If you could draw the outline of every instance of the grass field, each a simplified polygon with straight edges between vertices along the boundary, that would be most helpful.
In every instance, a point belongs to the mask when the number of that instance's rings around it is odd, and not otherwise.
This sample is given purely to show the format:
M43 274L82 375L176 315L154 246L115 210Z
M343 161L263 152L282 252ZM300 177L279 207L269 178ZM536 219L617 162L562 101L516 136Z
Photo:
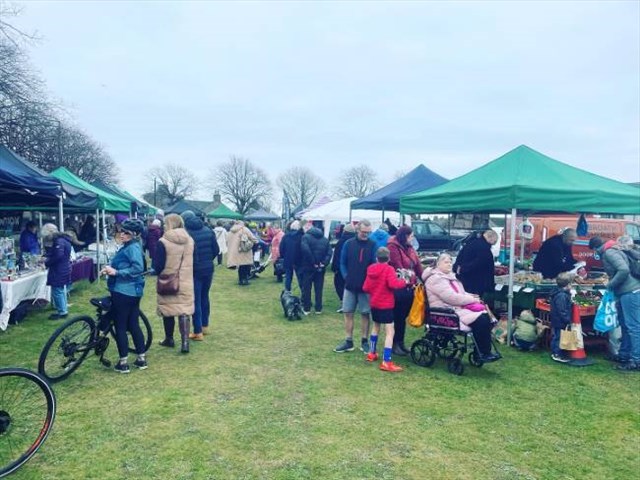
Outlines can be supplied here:
M546 352L523 354L502 348L505 360L477 369L468 365L462 378L449 374L440 359L432 368L421 368L402 358L397 361L407 369L398 375L380 371L359 352L336 354L331 351L343 337L342 317L335 313L338 303L328 274L325 292L325 314L290 323L283 319L278 299L281 287L268 272L248 287L237 287L235 272L217 268L212 293L212 334L186 355L156 346L162 335L161 321L155 314L154 278L149 279L142 307L153 320L155 340L148 356L150 369L122 376L101 366L93 355L68 379L54 386L60 404L53 432L39 453L11 478L20 479L554 479L633 479L640 470L640 375L615 373L609 363L596 354L597 365L579 370L552 362ZM36 368L39 351L59 323L45 319L50 311L32 312L25 322L0 333L0 364ZM71 314L92 313L87 299L105 292L104 283L80 285L71 295ZM410 328L408 345L421 333ZM113 345L106 355L113 360L117 356Z

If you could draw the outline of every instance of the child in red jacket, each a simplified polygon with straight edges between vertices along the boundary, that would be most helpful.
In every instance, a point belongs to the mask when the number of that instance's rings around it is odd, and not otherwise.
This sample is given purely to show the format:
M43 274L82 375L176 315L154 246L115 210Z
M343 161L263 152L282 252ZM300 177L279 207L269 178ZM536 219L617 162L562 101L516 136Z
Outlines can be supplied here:
M394 268L389 265L389 250L381 246L376 253L378 263L368 266L367 275L362 289L370 295L370 302L372 318L374 323L369 342L369 351L366 361L373 362L379 358L376 350L378 335L381 323L385 325L385 344L383 356L383 360L380 365L380 370L392 372L400 372L403 368L391 362L391 356L394 334L394 297L393 290L406 287L406 281L397 278Z

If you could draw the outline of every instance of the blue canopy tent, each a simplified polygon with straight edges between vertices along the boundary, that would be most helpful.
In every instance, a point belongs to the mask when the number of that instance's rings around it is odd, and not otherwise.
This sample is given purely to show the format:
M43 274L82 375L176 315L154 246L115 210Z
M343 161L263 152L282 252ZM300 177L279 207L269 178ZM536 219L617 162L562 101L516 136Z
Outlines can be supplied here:
M427 168L423 165L420 165L404 176L364 197L353 201L351 204L351 210L359 209L382 210L382 220L384 220L384 211L400 212L400 197L413 193L419 192L446 183L448 180Z

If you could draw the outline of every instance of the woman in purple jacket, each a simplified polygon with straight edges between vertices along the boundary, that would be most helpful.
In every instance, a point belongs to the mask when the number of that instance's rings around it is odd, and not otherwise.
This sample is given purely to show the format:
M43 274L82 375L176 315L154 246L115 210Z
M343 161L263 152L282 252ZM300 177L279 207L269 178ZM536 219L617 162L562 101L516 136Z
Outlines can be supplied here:
M55 320L67 317L68 313L67 306L67 287L71 282L71 245L70 238L65 234L59 232L57 227L53 224L48 223L42 227L41 234L45 248L45 265L48 269L47 284L51 286L51 295L53 304L58 312L49 316L49 319Z

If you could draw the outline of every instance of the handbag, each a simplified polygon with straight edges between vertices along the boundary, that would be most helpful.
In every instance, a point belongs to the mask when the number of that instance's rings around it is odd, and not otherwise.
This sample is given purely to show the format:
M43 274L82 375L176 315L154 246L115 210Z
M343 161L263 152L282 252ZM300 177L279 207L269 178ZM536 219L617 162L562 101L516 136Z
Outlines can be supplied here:
M479 302L475 302L473 303L467 304L463 306L464 309L469 310L473 312L484 312L486 311L486 307L483 303Z
M618 317L614 295L611 291L607 290L604 294L595 316L594 323L594 330L604 333L608 332L616 328L619 324Z
M156 289L157 294L162 295L174 295L179 292L180 276L180 271L184 256L184 249L179 266L176 272L170 274L162 273L158 276L157 282Z
M559 345L562 350L574 351L578 349L578 343L577 339L576 332L571 329L571 325L567 325L566 329L562 329L560 332L560 345Z
M424 325L425 319L425 290L423 284L419 284L414 287L413 298L411 309L407 318L408 323L413 327L419 328Z

